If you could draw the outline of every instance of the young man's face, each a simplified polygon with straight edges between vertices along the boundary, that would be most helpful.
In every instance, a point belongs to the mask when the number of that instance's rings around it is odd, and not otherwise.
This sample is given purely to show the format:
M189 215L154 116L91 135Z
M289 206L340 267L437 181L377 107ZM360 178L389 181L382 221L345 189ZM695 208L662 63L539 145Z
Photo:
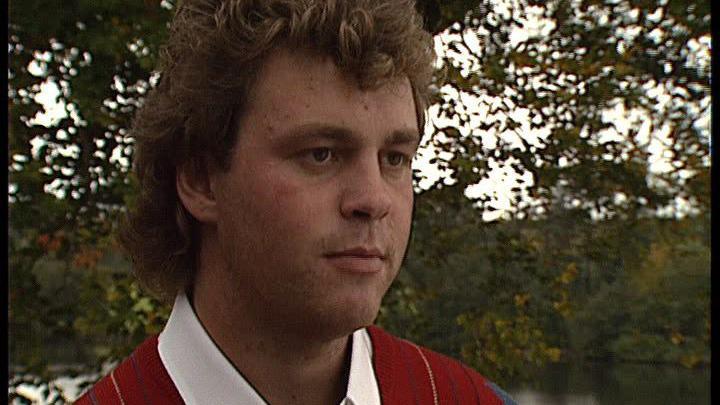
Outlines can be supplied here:
M239 304L266 321L342 335L373 322L384 294L397 274L407 246L411 223L413 201L411 160L416 151L419 137L411 88L406 78L396 80L375 90L361 91L355 82L341 74L330 59L309 53L278 50L267 59L242 120L229 171L213 176L213 187L217 203L219 247L223 260L235 281Z

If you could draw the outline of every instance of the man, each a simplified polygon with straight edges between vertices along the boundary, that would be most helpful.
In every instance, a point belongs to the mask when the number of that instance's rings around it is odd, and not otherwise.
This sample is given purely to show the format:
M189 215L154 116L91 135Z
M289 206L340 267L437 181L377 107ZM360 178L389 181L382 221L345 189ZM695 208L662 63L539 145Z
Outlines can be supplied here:
M186 0L173 20L162 79L138 114L132 132L137 142L136 169L142 191L121 238L144 285L161 297L175 300L170 320L159 337L151 337L111 373L83 395L78 403L167 404L298 404L513 403L502 391L459 362L391 336L373 325L381 300L400 268L409 240L413 205L411 161L421 137L433 59L431 36L423 31L411 0L314 1Z

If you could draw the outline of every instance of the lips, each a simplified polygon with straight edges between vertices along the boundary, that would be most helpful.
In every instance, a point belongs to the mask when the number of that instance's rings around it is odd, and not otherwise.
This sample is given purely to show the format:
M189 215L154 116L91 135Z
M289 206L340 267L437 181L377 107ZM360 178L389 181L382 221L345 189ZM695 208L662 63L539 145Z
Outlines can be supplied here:
M384 266L385 256L382 251L376 248L362 247L356 247L348 249L330 253L324 256L332 266L342 271L353 273L376 273L381 271Z

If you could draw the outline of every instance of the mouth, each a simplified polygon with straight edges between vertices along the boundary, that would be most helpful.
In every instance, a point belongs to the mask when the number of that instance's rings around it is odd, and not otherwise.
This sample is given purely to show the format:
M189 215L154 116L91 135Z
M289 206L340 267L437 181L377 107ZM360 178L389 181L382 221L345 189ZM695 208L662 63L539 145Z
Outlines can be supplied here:
M378 248L364 247L357 247L334 252L324 255L325 259L334 267L341 271L352 273L364 273L369 274L381 272L385 264L386 256Z

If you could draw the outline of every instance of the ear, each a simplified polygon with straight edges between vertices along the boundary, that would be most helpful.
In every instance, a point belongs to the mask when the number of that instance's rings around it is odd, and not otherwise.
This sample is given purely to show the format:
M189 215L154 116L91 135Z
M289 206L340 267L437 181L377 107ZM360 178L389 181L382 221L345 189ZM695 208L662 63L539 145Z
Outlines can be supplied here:
M198 162L190 162L178 167L176 171L176 191L182 203L186 209L195 219L201 223L215 223L217 220L217 211L216 200L214 190L214 180L206 165Z

